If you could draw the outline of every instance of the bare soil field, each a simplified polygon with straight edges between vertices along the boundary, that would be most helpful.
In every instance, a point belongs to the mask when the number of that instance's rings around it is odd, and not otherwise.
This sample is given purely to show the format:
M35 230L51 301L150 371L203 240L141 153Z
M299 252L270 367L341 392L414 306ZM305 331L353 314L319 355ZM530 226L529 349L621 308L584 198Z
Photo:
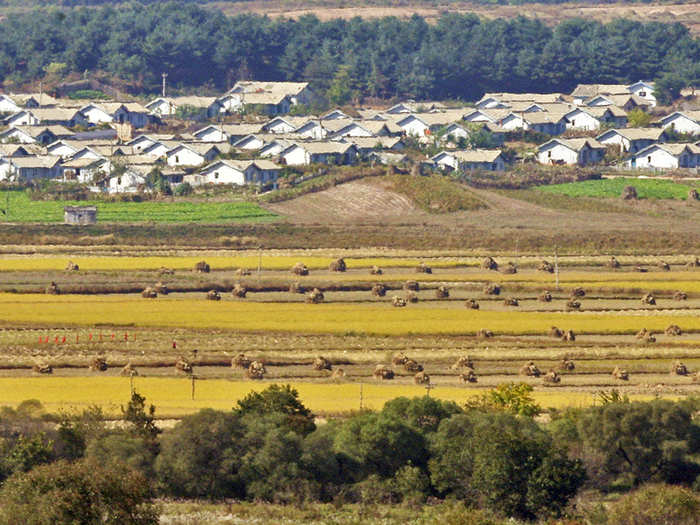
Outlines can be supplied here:
M506 5L488 6L471 4L463 2L452 2L441 5L427 5L423 2L408 2L400 6L364 5L360 2L347 3L340 0L319 2L271 1L254 0L249 2L232 3L222 2L214 4L228 14L244 12L253 12L270 16L296 18L311 14L322 20L341 18L349 19L354 17L373 18L392 16L407 18L416 13L434 23L443 12L474 13L485 18L512 18L518 16L537 17L552 25L564 20L577 17L605 22L618 18L645 21L670 22L679 22L689 27L692 33L700 35L700 3L674 4L635 4L620 3L600 5L592 5L572 3L554 5L548 4Z

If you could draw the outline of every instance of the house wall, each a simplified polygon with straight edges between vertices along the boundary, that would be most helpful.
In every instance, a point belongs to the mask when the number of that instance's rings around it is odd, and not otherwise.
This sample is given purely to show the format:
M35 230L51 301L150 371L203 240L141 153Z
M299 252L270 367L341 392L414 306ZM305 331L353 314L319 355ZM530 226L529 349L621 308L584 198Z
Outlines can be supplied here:
M668 121L662 126L665 128L669 127L680 133L685 133L700 134L700 123L694 121L682 115L677 115Z
M27 125L38 125L40 121L28 112L24 111L13 116L8 119L8 126Z
M225 133L223 133L221 129L217 128L208 128L207 130L197 135L198 139L204 142L224 142L228 140L228 138Z
M629 161L628 162L628 166L639 168L679 168L679 163L677 158L669 153L659 148L655 148L654 150L645 154L637 156Z
M650 89L643 86L633 86L631 90L630 90L632 94L650 102L653 108L657 104L656 98L653 94L653 89Z
M566 128L569 129L583 130L588 131L600 129L600 121L594 117L584 112L577 112L568 117L567 118Z
M578 153L560 144L553 144L546 149L538 152L537 157L539 162L543 164L551 164L556 161L561 161L566 164L570 165L574 165L578 163Z
M244 185L246 182L244 173L238 170L224 164L222 164L208 170L202 174L205 178L206 183L215 184L229 184Z
M309 154L302 147L296 147L286 152L283 157L287 165L307 165L311 162Z
M267 158L279 155L286 147L276 142L269 145L269 147L259 153L259 157L263 158Z
M90 108L86 109L81 112L89 123L97 125L104 123L109 123L113 121L112 117L104 111L100 109L95 107Z
M74 154L77 150L71 147L61 144L51 149L48 153L51 155L65 157L69 156Z
M565 132L566 126L562 121L557 123L543 123L533 124L528 128L534 131L551 135L559 135Z
M31 144L37 142L34 138L19 130L11 130L2 140L3 143L16 141L21 144Z
M21 111L21 108L10 99L6 97L0 97L0 112L5 113L13 113Z
M193 151L186 148L181 148L167 155L166 162L169 166L198 166L204 164L206 160L203 156Z
M281 134L284 133L290 133L294 131L293 127L285 122L279 121L270 126L266 128L269 133Z
M509 115L501 121L501 127L507 130L511 130L522 129L526 127L524 120L522 118L515 115Z
M428 127L418 119L413 119L403 124L400 125L403 130L407 135L419 137L423 137Z

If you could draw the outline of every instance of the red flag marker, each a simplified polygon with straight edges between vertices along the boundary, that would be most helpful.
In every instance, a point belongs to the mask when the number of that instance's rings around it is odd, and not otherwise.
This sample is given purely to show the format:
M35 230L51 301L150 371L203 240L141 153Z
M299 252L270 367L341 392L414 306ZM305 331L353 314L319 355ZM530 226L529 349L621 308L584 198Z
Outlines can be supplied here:
M172 344L172 348L175 349L177 348L177 344L176 341L173 341Z
M57 345L59 341L59 337L57 336L56 335L54 343L55 342Z
M89 341L92 341L93 339L93 335L91 332L89 335Z
M124 333L124 340L127 341L128 341L128 333Z
M63 336L62 341L62 343L66 343L66 336Z

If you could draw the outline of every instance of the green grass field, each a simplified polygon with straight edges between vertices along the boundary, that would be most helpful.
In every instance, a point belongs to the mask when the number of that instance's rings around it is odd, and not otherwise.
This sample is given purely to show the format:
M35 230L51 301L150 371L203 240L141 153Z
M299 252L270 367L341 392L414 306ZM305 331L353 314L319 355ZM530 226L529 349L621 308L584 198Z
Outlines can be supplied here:
M254 203L244 202L193 202L179 201L175 202L151 201L144 202L56 201L32 201L26 192L10 191L12 192L0 192L0 207L10 209L3 219L8 222L63 222L63 207L73 205L98 205L98 222L194 222L217 223L236 221L257 222L272 220L277 216Z
M633 185L636 189L640 199L675 199L682 200L687 198L687 194L694 187L689 185L677 183L671 180L624 178L592 180L578 182L537 187L536 190L542 192L563 195L570 197L619 198L624 187Z

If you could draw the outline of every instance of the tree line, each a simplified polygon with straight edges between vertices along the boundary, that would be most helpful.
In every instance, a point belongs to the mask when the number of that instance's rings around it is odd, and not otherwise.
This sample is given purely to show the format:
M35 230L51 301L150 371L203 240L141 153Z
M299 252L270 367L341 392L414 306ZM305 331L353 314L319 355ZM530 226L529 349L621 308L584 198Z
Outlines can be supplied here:
M25 402L16 409L0 408L0 524L23 522L23 516L34 516L25 523L63 523L61 514L81 502L81 491L90 495L85 512L116 514L114 519L94 523L155 524L158 516L148 503L153 496L214 500L233 499L291 504L318 502L421 505L430 498L455 500L497 515L525 520L557 518L572 512L569 502L582 488L617 493L656 481L700 489L700 426L694 419L700 400L631 402L614 391L601 394L597 406L551 413L551 422L544 424L534 418L543 411L531 398L532 387L525 384L504 384L461 405L428 397L393 399L380 412L360 412L348 418L319 425L292 387L273 385L260 392L251 392L230 411L204 410L184 418L171 429L162 431L155 425L155 409L136 391L123 409L124 426L107 425L100 409L91 408L78 415L46 416L37 402ZM31 521L41 514L47 521Z
M170 86L184 90L225 89L240 79L310 81L321 95L340 82L356 97L400 97L473 100L490 91L535 92L559 91L570 92L577 83L625 83L672 74L695 81L700 75L700 42L682 24L646 23L617 19L607 24L581 19L565 21L552 28L537 19L526 18L483 20L472 14L444 14L434 25L417 15L404 20L398 18L331 20L324 22L311 15L294 20L246 14L230 17L192 3L161 2L121 4L116 8L37 9L8 16L0 26L0 77L7 87L42 78L47 72L78 73L101 71L130 83L136 92L153 93L159 90L162 72L167 72Z

